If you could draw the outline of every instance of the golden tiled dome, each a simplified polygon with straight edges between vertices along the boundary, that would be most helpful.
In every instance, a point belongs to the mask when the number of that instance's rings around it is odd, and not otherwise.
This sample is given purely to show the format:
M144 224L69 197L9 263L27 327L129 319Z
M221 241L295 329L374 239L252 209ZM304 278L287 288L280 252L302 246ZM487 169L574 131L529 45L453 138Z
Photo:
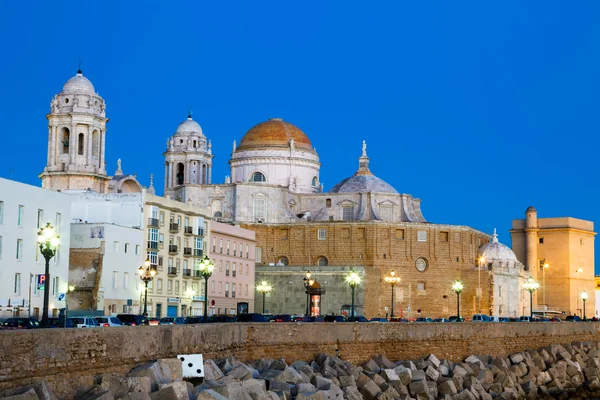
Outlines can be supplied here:
M257 124L245 134L237 148L244 150L260 148L279 147L290 148L290 139L294 139L295 148L313 151L313 147L308 137L297 127L279 118L272 118L267 121Z

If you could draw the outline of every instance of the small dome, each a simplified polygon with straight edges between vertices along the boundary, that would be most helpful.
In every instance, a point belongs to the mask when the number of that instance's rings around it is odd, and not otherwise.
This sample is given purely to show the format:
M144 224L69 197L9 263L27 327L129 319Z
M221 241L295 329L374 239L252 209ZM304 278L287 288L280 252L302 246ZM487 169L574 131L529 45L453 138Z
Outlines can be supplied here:
M507 246L503 244L498 242L496 231L495 229L494 232L493 237L491 242L484 245L479 249L479 254L485 261L485 262L498 260L501 261L518 261L516 256L514 252Z
M245 150L258 148L273 147L281 147L290 148L290 140L294 140L296 148L313 151L313 147L308 137L297 127L279 118L272 118L267 121L257 124L246 133L242 139L237 149Z
M202 129L198 123L192 119L191 115L189 115L188 118L179 125L176 131L176 134L187 133L194 133L202 135L203 134Z
M345 179L334 186L330 191L333 193L366 193L370 192L375 193L382 193L399 194L393 187L383 180L373 175L359 175L357 174Z
M526 211L527 212L537 211L534 206L529 206Z
M76 75L68 80L63 87L62 93L85 94L96 95L94 87L88 79L82 75L80 70Z

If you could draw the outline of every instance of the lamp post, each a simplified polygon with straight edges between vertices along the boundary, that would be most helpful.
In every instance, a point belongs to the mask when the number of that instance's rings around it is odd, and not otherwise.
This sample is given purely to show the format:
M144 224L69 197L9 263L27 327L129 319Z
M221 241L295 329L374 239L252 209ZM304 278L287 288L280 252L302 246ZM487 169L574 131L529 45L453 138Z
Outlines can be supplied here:
M49 295L49 284L50 280L49 263L51 258L55 256L57 248L59 244L59 236L49 222L46 226L38 231L38 241L41 254L45 257L45 269L44 292L43 312L42 315L41 327L45 328L48 327L48 317Z
M478 259L478 293L477 297L478 303L478 312L480 315L481 311L481 266L485 261L485 257L484 259L481 255Z
M576 275L577 289L577 293L579 293L579 273L583 272L583 270L582 268L578 268L576 271ZM579 297L577 297L577 311L578 313L580 309L579 306Z
M544 263L542 267L542 273L543 281L542 285L543 293L544 313L545 316L546 312L547 306L545 294L546 290L545 279L545 270L549 268L549 264L548 263Z
M385 282L389 283L391 286L392 291L391 296L391 318L395 317L394 316L394 285L400 282L401 278L395 276L395 271L391 271L389 276L384 277Z
M265 312L265 297L266 293L270 293L272 290L272 286L265 281L263 281L257 286L256 290L260 293L262 293L262 314L266 313Z
M534 280L534 279L530 277L524 284L524 286L525 290L529 291L530 295L530 318L532 321L533 317L532 298L532 296L533 292L537 290L539 287L539 283Z
M144 263L144 266L141 266L138 270L139 276L140 274L140 279L144 282L145 286L144 295L144 307L142 316L148 317L147 310L147 297L148 283L152 281L157 273L155 269L152 268L150 260L148 256Z
M588 295L586 291L583 291L580 296L583 302L583 319L585 322L586 316L586 309L585 305L587 298L588 300Z
M306 290L306 296L307 294L306 303L306 310L305 314L306 316L310 316L309 303L309 297L310 295L309 290L312 286L314 283L314 279L311 278L312 275L310 271L307 271L303 280L304 282L304 286Z
M349 275L346 277L346 281L349 285L351 287L352 295L351 310L351 314L350 321L354 321L355 320L354 309L354 299L355 289L360 283L360 278L359 274L353 271L351 271Z
M214 269L214 263L206 255L201 263L200 268L201 275L204 277L205 281L204 317L204 322L207 323L207 316L208 294L208 280L211 276Z
M452 288L452 290L456 293L457 297L457 322L460 322L460 294L464 288L464 286L461 280L457 280L453 283Z
M68 311L68 300L70 293L74 291L75 290L75 286L73 285L68 285L67 290L67 292L65 296L65 319L64 323L65 327L67 327Z

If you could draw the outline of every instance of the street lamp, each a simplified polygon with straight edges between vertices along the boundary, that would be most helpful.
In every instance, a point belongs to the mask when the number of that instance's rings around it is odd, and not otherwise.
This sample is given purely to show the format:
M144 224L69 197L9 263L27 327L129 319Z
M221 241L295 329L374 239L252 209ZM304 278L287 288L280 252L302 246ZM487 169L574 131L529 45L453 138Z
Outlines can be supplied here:
M147 297L148 283L152 281L157 273L155 269L151 267L151 263L148 255L143 267L142 265L138 270L139 276L140 274L140 279L144 282L145 286L144 297L144 303L143 316L147 317Z
M306 296L307 294L306 303L306 310L305 314L306 316L310 316L309 305L309 297L310 295L309 290L312 286L314 283L314 279L311 278L312 275L310 271L307 271L303 280L304 282L304 286L306 290Z
M585 305L587 298L588 300L588 295L586 291L583 291L580 296L583 302L583 319L585 322L586 316L586 310Z
M350 321L354 321L355 320L354 309L354 297L355 289L360 283L360 278L359 274L353 271L352 271L346 276L346 281L349 285L351 287L352 293L351 313L351 317Z
M532 298L533 292L537 290L539 287L539 283L534 280L534 279L530 277L527 280L524 284L524 286L525 290L529 291L530 295L530 318L532 321L533 317Z
M266 293L270 293L272 290L272 286L265 281L263 281L257 286L256 290L260 293L262 293L262 314L266 313L265 312L265 297Z
M543 281L542 285L543 293L544 313L544 316L547 308L547 306L545 294L546 290L545 279L545 270L549 268L549 264L548 263L544 263L542 267L542 273Z
M456 293L457 297L457 322L460 322L460 294L464 288L464 286L461 280L457 280L453 283L452 288L452 290Z
M583 268L579 268L575 271L576 273L577 289L577 293L579 293L579 273L583 272ZM579 311L580 310L579 305L579 299L577 296L577 311Z
M205 281L204 317L204 322L207 323L207 315L208 293L208 280L211 276L215 266L213 262L206 255L200 264L200 273L204 277Z
M38 241L41 254L45 257L45 262L44 298L41 327L48 327L49 287L50 278L49 265L50 259L55 256L59 242L59 236L49 222L46 226L38 231Z
M391 302L391 318L395 317L394 316L394 285L400 282L401 278L395 276L395 271L391 271L389 276L384 277L385 282L389 283L390 284L392 289Z
M480 315L481 311L481 264L485 262L485 258L481 255L478 259L478 293L477 297L478 301L478 312Z

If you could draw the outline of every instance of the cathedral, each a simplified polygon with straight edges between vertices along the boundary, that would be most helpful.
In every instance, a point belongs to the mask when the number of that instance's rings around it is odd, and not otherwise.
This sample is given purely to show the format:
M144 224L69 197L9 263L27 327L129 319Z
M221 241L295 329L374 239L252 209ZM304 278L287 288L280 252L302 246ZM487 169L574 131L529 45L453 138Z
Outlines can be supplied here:
M420 199L401 192L373 173L378 163L371 164L365 141L357 150L358 166L356 172L327 190L320 181L321 160L308 135L295 125L279 118L271 118L252 127L237 141L233 141L229 162L230 172L223 183L212 183L213 148L198 122L189 115L166 141L164 172L164 197L206 208L212 219L241 226L256 232L256 281L268 281L274 289L266 299L265 309L273 313L348 314L352 300L350 288L345 279L350 272L359 273L360 283L355 292L355 314L412 318L420 316L445 317L456 314L456 302L451 283L461 279L465 288L461 296L461 309L464 317L478 312L502 316L516 316L528 313L528 304L522 290L522 284L528 273L509 248L500 243L496 234L491 236L467 226L430 223L423 216ZM52 100L48 121L48 163L40 176L44 188L63 191L92 191L100 193L127 193L153 189L143 189L134 176L122 174L120 161L115 175L107 176L105 160L106 126L107 122L105 101L96 92L91 82L79 71ZM385 280L393 271L401 281L392 286ZM216 243L208 243L208 251L214 251ZM309 270L311 279L305 279Z

